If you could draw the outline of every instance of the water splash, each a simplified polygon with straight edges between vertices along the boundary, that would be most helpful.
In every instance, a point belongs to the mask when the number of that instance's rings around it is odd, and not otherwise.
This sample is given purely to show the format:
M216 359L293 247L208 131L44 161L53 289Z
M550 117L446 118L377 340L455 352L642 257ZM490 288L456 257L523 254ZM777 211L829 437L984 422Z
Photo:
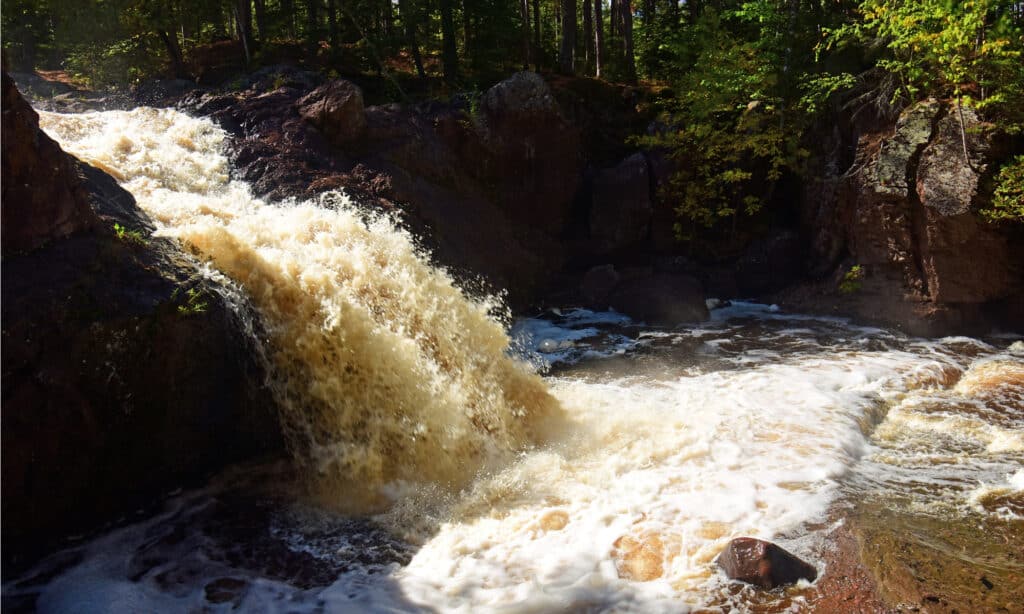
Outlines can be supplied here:
M161 235L176 237L240 285L260 309L272 344L270 353L276 372L273 386L289 441L325 502L351 509L375 508L386 502L387 484L432 482L450 490L463 486L479 471L505 463L514 453L541 441L545 422L560 415L560 407L530 368L506 356L509 341L500 323L488 316L496 302L466 298L444 271L430 266L408 235L387 217L360 215L342 193L328 192L315 201L270 205L252 196L246 183L229 180L228 161L222 153L224 133L209 121L168 110L141 108L132 111L62 115L41 112L41 125L72 154L115 175L157 223Z

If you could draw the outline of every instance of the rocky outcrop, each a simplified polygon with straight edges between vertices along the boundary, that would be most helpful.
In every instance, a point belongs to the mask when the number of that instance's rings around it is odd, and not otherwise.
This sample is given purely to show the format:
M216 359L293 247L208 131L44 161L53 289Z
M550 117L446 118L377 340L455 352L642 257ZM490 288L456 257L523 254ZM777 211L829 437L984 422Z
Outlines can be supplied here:
M823 169L832 178L810 183L804 197L804 232L811 249L809 270L821 276L819 280L784 293L777 299L797 309L831 311L902 328L911 334L931 335L965 332L1008 321L1005 303L1024 292L1024 244L1020 229L988 223L978 213L990 197L992 173L1010 152L1009 140L982 121L972 109L929 99L906 110L891 129L867 126L853 132L857 139L856 156L847 170L837 163ZM843 137L823 140L834 151L842 148ZM840 159L824 151L822 157Z
M481 113L479 127L486 155L482 158L481 179L492 188L491 194L499 205L512 219L556 235L563 231L568 223L571 203L578 190L583 166L579 131L566 121L549 87L540 75L530 72L520 72L494 86L483 95L480 103Z
M76 165L38 126L38 115L23 99L9 76L4 72L2 77L3 133L2 168L2 243L4 256L35 249L53 241L97 228L99 221L88 205L84 187L76 172Z
M715 561L730 579L737 580L768 589L795 583L800 580L814 581L817 577L817 570L811 565L775 544L754 538L742 537L731 540Z
M75 216L49 219L10 196L7 189L20 188L6 162L3 169L4 259L2 269L2 441L3 523L5 575L33 554L55 544L68 533L85 531L153 501L161 492L200 478L230 462L283 447L275 411L263 386L266 374L251 340L259 322L245 309L245 301L223 286L200 275L194 263L172 241L150 236L152 225L130 195L105 173L70 158L45 137L24 141L9 136L37 133L36 115L7 113L23 104L5 76L3 156L39 156L51 163L31 185L39 191L61 185L62 205ZM9 252L8 236L33 238ZM64 219L87 220L69 228Z
M611 252L635 247L649 237L652 214L652 201L647 160L643 153L636 153L622 161L618 166L599 172L594 178L592 184L592 199L589 222L591 236L599 245L599 249L604 252Z
M358 86L345 80L337 79L315 89L297 102L300 116L314 125L335 145L342 146L355 142L363 135L366 129L366 119L362 91Z

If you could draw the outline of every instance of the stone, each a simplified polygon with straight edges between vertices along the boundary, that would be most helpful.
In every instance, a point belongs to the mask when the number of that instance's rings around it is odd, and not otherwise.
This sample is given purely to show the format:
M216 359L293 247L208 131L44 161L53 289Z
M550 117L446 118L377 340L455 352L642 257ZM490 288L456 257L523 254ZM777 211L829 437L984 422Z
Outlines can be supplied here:
M572 204L581 184L583 167L580 135L578 130L566 121L547 83L536 73L520 72L490 88L482 97L477 128L483 154L473 159L461 159L485 186L489 186L489 193L499 207L513 220L538 228L555 237L564 231L569 221Z
M643 153L635 153L624 160L616 167L599 172L593 179L590 217L589 222L591 236L599 243L601 251L615 251L630 248L648 238L653 210L651 199L648 163Z
M364 133L367 125L362 90L354 84L345 80L337 79L315 89L296 103L301 117L315 126L335 145L343 146L357 141Z
M781 289L803 275L804 248L798 233L791 231L781 231L751 243L737 262L735 278L739 293L745 296L755 296Z
M584 274L580 287L580 291L583 297L597 308L607 308L607 300L612 291L622 278L612 264L594 266Z
M928 294L933 301L947 303L981 303L1005 297L1023 291L1024 272L1021 258L1014 251L1007 235L996 227L979 218L976 211L980 183L986 175L988 156L995 139L991 127L981 123L973 109L964 107L963 112L970 162L964 159L959 110L955 107L939 121L933 138L921 155L916 177L920 205L919 256Z
M706 321L709 316L702 284L695 278L685 275L655 273L625 279L618 284L609 296L610 305L615 309L633 318L652 324L672 325Z
M3 137L2 142L2 221L0 225L4 257L16 253L30 251L53 241L97 228L99 220L90 208L83 180L74 161L61 150L58 144L39 128L37 114L21 96L14 82L6 72L2 74Z
M747 537L732 539L715 561L729 578L769 589L795 583L801 579L813 582L817 577L817 571L813 566L777 545L763 540Z
M202 276L195 260L183 253L176 241L151 236L154 225L113 178L66 155L49 138L32 132L33 123L8 125L8 120L35 120L35 114L26 112L5 77L3 195L2 338L2 477L3 565L17 570L70 534L86 532L158 500L161 494L186 484L194 484L227 465L256 455L283 452L284 444L272 398L263 387L268 373L253 342L261 323L243 297L225 298L231 290ZM48 219L20 198L31 198L29 185L40 193L60 196L63 213ZM190 289L202 296L206 308L183 315L180 309ZM117 238L114 223L138 233L137 241Z

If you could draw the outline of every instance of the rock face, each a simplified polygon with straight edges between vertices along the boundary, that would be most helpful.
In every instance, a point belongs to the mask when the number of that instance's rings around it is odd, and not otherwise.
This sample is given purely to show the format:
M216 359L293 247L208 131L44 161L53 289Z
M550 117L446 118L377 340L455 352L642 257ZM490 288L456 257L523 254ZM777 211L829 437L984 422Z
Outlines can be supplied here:
M742 537L731 540L716 561L729 578L769 589L794 583L802 579L813 581L817 578L817 571L814 567L782 548L772 543L750 537Z
M530 72L520 72L492 87L482 96L480 125L483 143L487 154L483 159L482 179L493 188L493 194L502 209L514 220L540 228L551 234L561 233L568 221L571 202L579 187L582 168L582 157L579 132L565 120L549 87L540 75Z
M622 161L618 166L598 173L593 179L590 218L590 230L592 238L599 242L602 250L613 251L631 248L648 238L653 208L652 204L648 164L644 153L636 153Z
M76 174L75 163L62 152L59 146L38 128L38 115L23 99L9 76L4 72L2 77L3 133L2 170L2 240L4 256L37 248L53 241L96 228L99 221L88 205L82 182Z
M300 116L315 125L332 143L341 146L357 141L365 132L366 126L362 89L352 83L341 79L337 79L315 89L297 102Z
M21 100L4 77L4 155L49 156L57 171L43 177L69 195L63 205L84 223L47 230L41 216L6 191L18 185L5 163L3 210L5 251L10 245L6 236L34 238L19 245L34 250L3 255L2 454L4 562L16 567L71 532L82 532L153 501L161 492L201 478L229 462L283 448L275 410L262 386L266 375L246 328L260 325L251 315L243 316L228 304L229 290L200 276L194 262L169 240L151 237L152 224L110 176L70 158L45 137L26 142L9 136L38 132L35 114L21 113L9 131L7 105ZM115 222L130 231L120 237L112 230Z
M628 277L616 285L609 295L608 301L614 309L651 324L659 324L672 325L705 321L709 316L702 284L696 279L687 275L660 273Z
M892 129L863 125L852 130L857 141L856 156L846 171L838 159L826 171L833 179L813 184L805 195L804 232L810 239L810 270L822 278L780 298L795 308L836 311L867 320L900 327L913 334L931 335L967 332L1012 319L1006 315L1014 297L1024 294L1024 239L1019 229L987 223L977 213L991 195L990 175L1011 152L1008 140L979 119L973 110L929 99L906 110ZM855 264L862 275L855 291L840 292L838 287ZM835 151L842 148L843 137L825 139ZM964 157L965 136L969 160Z

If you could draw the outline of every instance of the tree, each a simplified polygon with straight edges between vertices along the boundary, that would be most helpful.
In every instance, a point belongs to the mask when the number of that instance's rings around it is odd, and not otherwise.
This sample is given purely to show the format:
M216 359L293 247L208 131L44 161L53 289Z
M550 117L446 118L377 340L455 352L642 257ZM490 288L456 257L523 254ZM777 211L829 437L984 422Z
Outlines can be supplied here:
M449 85L454 85L458 75L458 61L455 37L455 30L453 14L452 0L440 0L442 39L442 62L444 78Z
M569 75L574 74L575 70L576 21L576 0L561 0L561 28L562 32L559 56L559 66L562 73Z

